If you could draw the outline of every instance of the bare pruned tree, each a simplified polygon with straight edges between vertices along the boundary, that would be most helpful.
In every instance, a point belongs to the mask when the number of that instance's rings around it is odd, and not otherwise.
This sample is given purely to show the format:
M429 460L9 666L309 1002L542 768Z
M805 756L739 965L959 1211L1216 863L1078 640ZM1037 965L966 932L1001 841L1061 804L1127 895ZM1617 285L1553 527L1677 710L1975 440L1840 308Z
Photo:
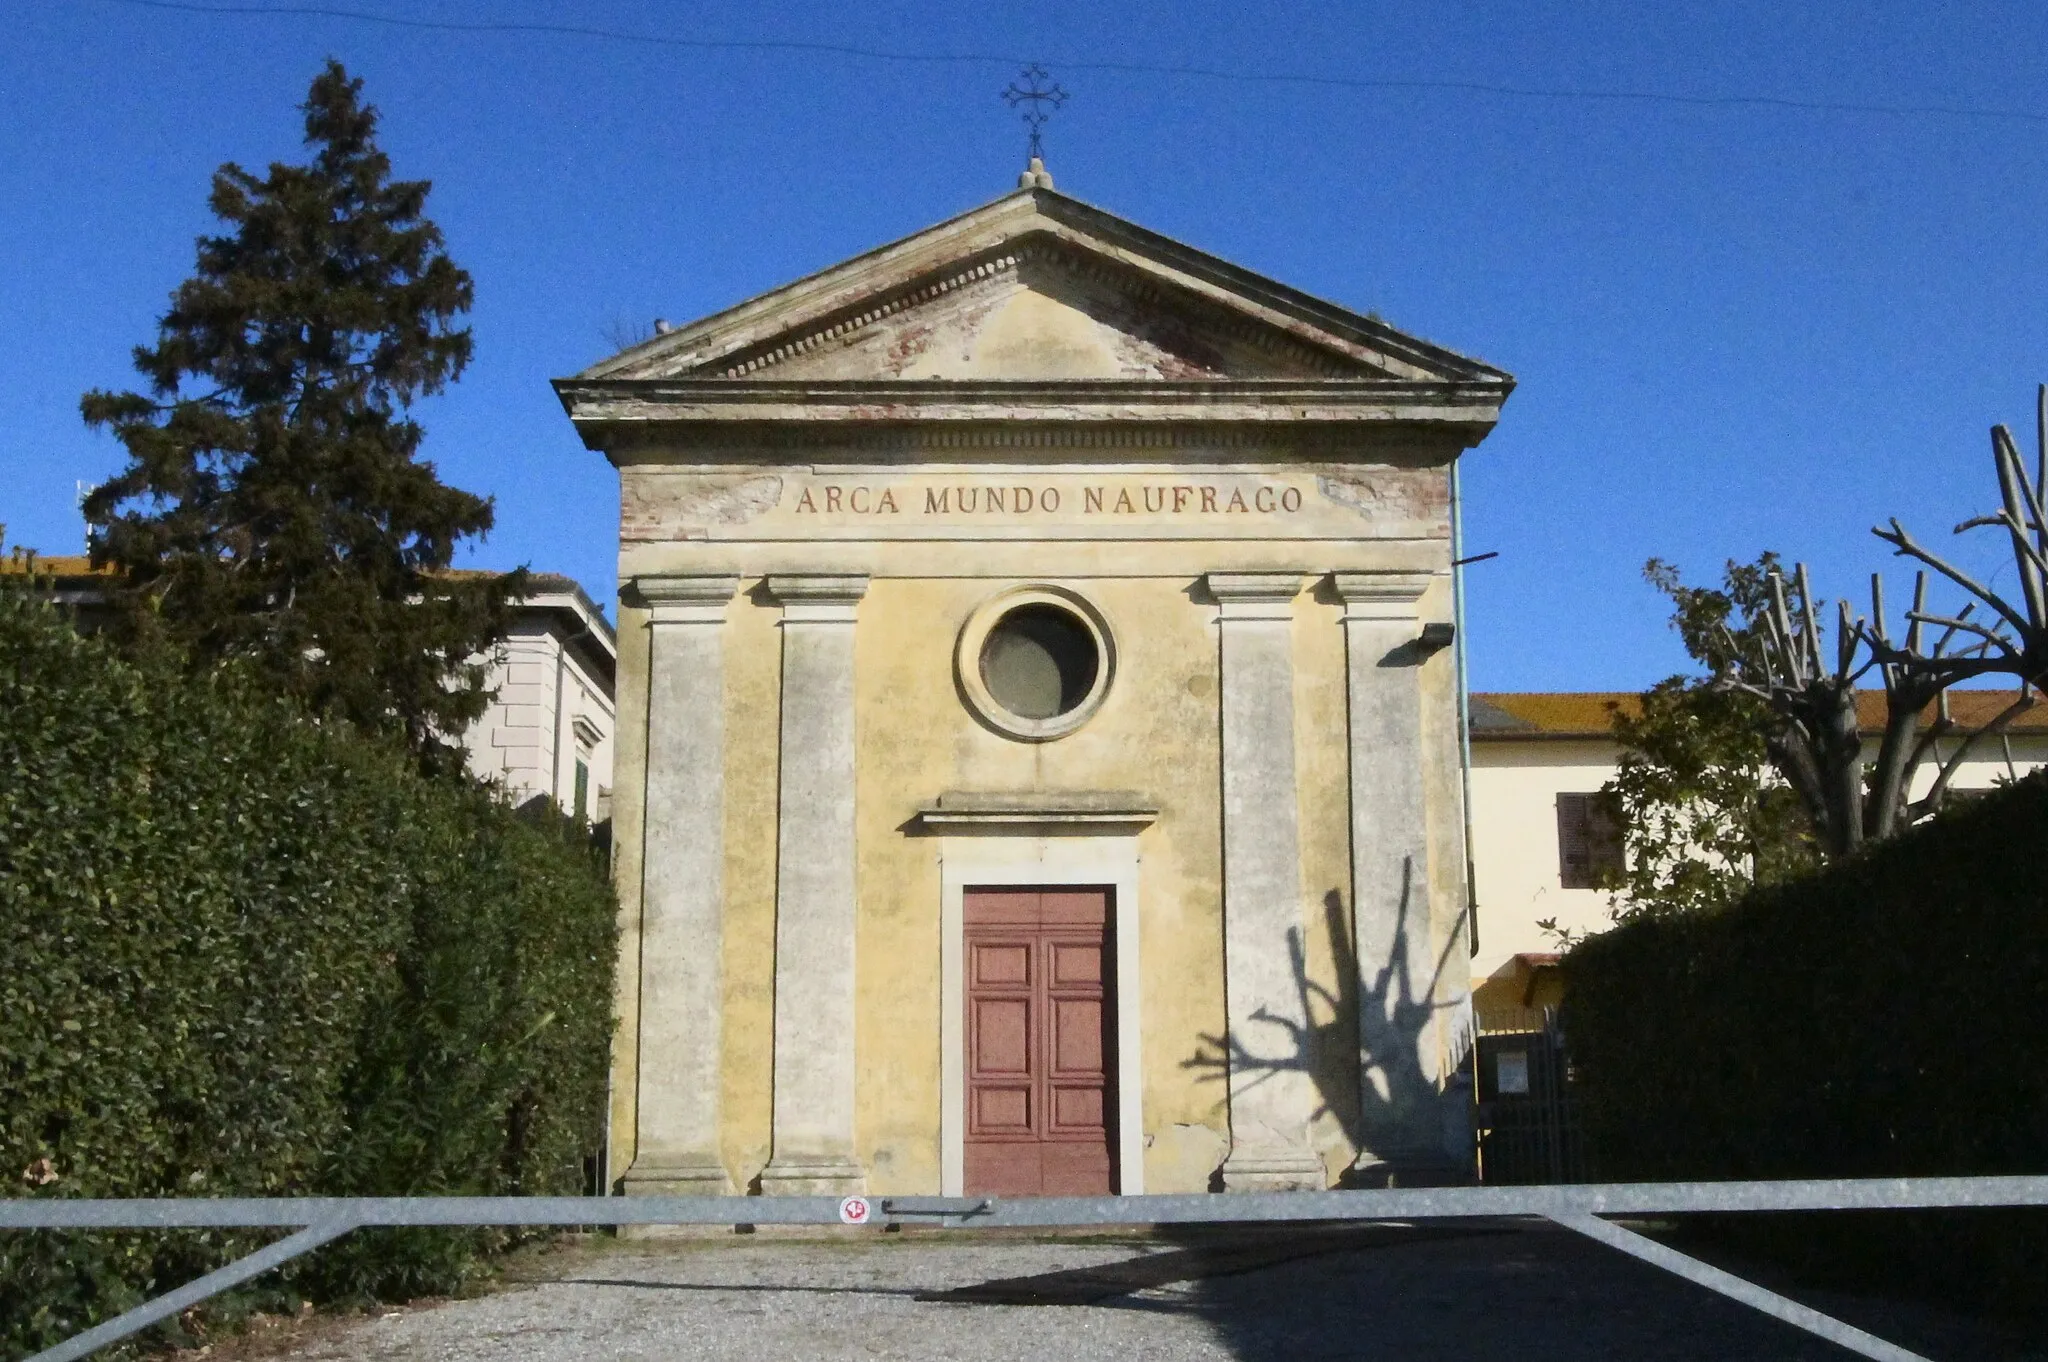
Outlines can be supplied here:
M668 329L664 321L657 319L652 324L628 319L622 315L616 315L599 329L605 343L613 353L621 352L643 343Z
M1765 738L1772 765L1798 796L1813 825L1816 838L1829 856L1842 854L1860 844L1864 832L1862 739L1855 699L1855 684L1868 669L1859 635L1843 603L1831 658L1822 631L1805 564L1797 563L1790 600L1783 574L1773 570L1768 577L1768 604L1741 641L1723 625L1724 659L1715 676L1716 687L1749 694L1763 702L1776 724Z
M1927 574L1918 572L1904 640L1896 640L1887 632L1882 575L1872 574L1873 616L1859 623L1872 661L1883 680L1887 717L1868 797L1866 835L1879 839L1925 818L1944 805L1953 778L1978 741L1999 735L2035 701L2024 683L2017 698L1990 722L1971 728L1955 722L1947 692L1956 683L1985 673L1982 643L1955 644L1973 637L1967 627L1974 607L1966 604L1952 619L1933 615L1926 608ZM1909 795L1921 765L1932 758L1937 766L1928 792L1916 800ZM1942 629L1931 646L1923 646L1929 625ZM1919 723L1931 704L1935 715L1923 732ZM1956 744L1944 757L1939 744L1952 737Z
M2003 528L2008 536L2022 599L2017 605L1915 540L1896 517L1887 528L1873 528L1873 534L1893 546L1897 554L1916 559L1964 589L1974 600L1963 610L1946 617L1927 614L1918 601L1911 619L1971 635L1979 641L1972 661L1959 669L1958 676L2010 675L2020 683L2022 702L2048 678L2048 524L2044 524L2043 489L2048 482L2048 384L2037 388L2037 456L2031 477L2009 428L2000 423L1991 429L1992 453L2002 501L1998 511L1964 521L1954 529L1957 534L1984 527ZM1969 615L1979 603L1989 609L1990 617L1973 621Z
M1927 608L1928 573L1919 571L1903 638L1889 630L1882 577L1873 573L1871 618L1853 617L1846 602L1839 602L1832 646L1825 638L1804 563L1796 565L1790 589L1780 572L1769 577L1769 605L1740 638L1722 627L1724 651L1714 684L1760 699L1777 723L1766 741L1773 765L1801 800L1825 855L1838 857L1917 822L1942 806L1958 768L1979 740L1999 734L2035 703L2034 693L2048 676L2048 517L2043 516L2043 487L2048 484L2048 384L2037 390L2037 460L2030 476L2010 430L2000 424L1990 432L2002 504L1997 512L1964 521L1956 533L1989 526L2007 531L2023 598L2016 605L1913 539L1897 518L1874 534L1975 597L1950 615ZM2012 676L2018 683L2018 696L1988 723L1969 729L1954 722L1946 691L1959 682L1985 676ZM1873 766L1867 770L1856 686L1874 670L1882 681L1886 712ZM1926 795L1910 798L1916 775L1931 758L1937 765ZM1953 737L1956 745L1944 754L1940 744Z
M1728 659L1716 675L1715 685L1760 699L1777 724L1765 739L1773 766L1802 802L1824 854L1832 858L1850 853L1865 841L1883 839L1940 808L1955 774L1978 740L1998 733L2033 702L2025 694L1989 724L1973 729L1956 724L1946 699L1948 686L1984 672L1982 640L1954 648L1971 608L1951 622L1926 611L1927 574L1918 573L1905 638L1895 640L1888 631L1882 577L1872 574L1872 617L1852 616L1846 601L1836 603L1837 622L1831 644L1818 623L1822 604L1813 596L1805 564L1796 564L1790 588L1781 573L1770 575L1768 608L1742 642L1724 631ZM1867 762L1857 687L1874 671L1882 683L1884 719L1874 759ZM1916 800L1909 797L1917 775L1930 758L1938 762L1928 793ZM1929 623L1943 628L1931 643L1925 637ZM1948 738L1956 742L1945 754L1940 746Z

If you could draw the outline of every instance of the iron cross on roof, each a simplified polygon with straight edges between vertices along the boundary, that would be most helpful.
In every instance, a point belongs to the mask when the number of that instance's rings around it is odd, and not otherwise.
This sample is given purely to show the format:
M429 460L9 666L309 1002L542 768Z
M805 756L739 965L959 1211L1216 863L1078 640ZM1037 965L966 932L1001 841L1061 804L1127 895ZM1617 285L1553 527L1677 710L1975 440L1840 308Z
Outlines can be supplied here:
M1054 110L1064 103L1069 94L1056 83L1044 84L1050 81L1049 73L1037 62L1023 68L1020 73L1021 85L1015 80L1002 92L1002 96L1013 109L1023 106L1022 119L1029 130L1028 159L1035 163L1043 158L1042 129Z

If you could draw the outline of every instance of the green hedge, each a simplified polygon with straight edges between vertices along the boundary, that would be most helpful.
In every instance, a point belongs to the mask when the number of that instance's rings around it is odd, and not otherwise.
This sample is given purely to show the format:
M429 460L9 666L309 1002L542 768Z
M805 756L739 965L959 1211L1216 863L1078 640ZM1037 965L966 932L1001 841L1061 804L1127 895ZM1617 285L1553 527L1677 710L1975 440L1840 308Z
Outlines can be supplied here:
M520 816L480 788L421 779L401 752L310 721L223 678L191 679L174 666L124 662L25 589L0 589L0 1172L7 1196L581 1193L602 1132L615 949L615 900L587 833L558 816ZM275 1237L209 1232L75 1234L0 1232L0 1354L37 1350ZM387 1298L457 1289L504 1234L470 1231L360 1231L268 1279L238 1302Z
M1584 942L1565 958L1567 1034L1595 1176L1615 1180L2048 1174L2048 773L2033 775L1811 877L1758 890L1723 914L1636 921ZM1813 1267L1835 1264L1846 1278L1916 1278L1946 1293L2026 1307L2038 1292L2038 1264L2048 1260L2048 1213L1966 1213L1731 1220L1734 1237Z

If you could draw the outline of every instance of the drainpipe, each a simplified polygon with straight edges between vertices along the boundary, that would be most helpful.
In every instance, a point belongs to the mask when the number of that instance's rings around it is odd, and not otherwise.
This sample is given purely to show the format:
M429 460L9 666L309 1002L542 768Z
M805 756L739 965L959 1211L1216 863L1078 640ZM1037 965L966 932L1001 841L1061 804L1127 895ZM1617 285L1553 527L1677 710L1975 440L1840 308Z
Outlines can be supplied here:
M1468 659L1465 602L1460 461L1453 461L1450 469L1451 555L1453 560L1454 636L1459 735L1465 893L1467 901L1468 954L1476 956L1478 949L1476 889L1472 844L1471 750Z
M556 646L556 676L554 684L553 746L549 798L556 809L563 807L561 796L561 759L565 736L563 729L563 693L565 688L566 648L550 629L549 636Z
M1460 469L1461 459L1453 459L1449 474L1454 624L1453 642L1456 676L1462 827L1462 841L1468 958L1478 953L1476 889L1472 841L1471 753L1467 630L1464 583L1465 566ZM1474 1176L1481 1177L1478 1134L1479 1030L1469 982L1461 992L1460 1023L1464 1039L1471 1066L1463 1116L1466 1126L1460 1137L1460 1152Z

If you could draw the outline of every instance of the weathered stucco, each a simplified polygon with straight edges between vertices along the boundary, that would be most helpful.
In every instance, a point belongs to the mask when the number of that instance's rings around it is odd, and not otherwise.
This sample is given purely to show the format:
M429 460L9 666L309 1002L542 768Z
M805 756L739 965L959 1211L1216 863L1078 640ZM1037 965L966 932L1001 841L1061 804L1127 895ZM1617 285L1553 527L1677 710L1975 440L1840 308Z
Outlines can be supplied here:
M645 1015L642 981L661 976L640 916L658 869L646 863L650 781L647 594L678 578L737 577L723 627L721 1157L734 1187L757 1185L774 1151L779 771L831 782L780 750L781 734L830 731L812 696L788 719L784 576L868 580L851 612L853 841L853 1161L874 1193L938 1193L947 1176L945 852L960 829L937 812L947 795L1046 809L1047 826L1012 830L1005 854L1073 848L1135 883L1138 1114L1146 1191L1208 1190L1233 1150L1231 1092L1275 1068L1313 1182L1337 1182L1364 1153L1370 1113L1360 1107L1360 988L1384 962L1358 960L1354 763L1382 760L1351 741L1360 713L1338 573L1417 584L1400 643L1449 618L1447 467L1492 425L1507 377L1042 191L1029 191L641 347L560 386L581 433L622 468L620 731L614 804L624 928L611 1166L634 1168L664 1061L641 1044L679 1023ZM966 621L997 594L1036 582L1085 598L1114 638L1116 672L1099 710L1067 736L1028 742L984 722L962 698L954 654ZM1415 792L1399 810L1423 850L1420 958L1455 963L1422 983L1425 1023L1410 1037L1433 1084L1453 1051L1466 978L1454 678L1448 649L1403 652L1392 723L1416 768L1377 784ZM1290 761L1242 744L1230 760L1288 806L1241 811L1242 829L1292 828L1293 844L1257 880L1279 954L1241 960L1254 994L1230 1006L1226 978L1223 581L1298 580L1257 609L1257 694L1291 707L1271 731L1291 734ZM1136 809L1113 837L1087 820L1109 804ZM829 902L807 871L802 903Z

